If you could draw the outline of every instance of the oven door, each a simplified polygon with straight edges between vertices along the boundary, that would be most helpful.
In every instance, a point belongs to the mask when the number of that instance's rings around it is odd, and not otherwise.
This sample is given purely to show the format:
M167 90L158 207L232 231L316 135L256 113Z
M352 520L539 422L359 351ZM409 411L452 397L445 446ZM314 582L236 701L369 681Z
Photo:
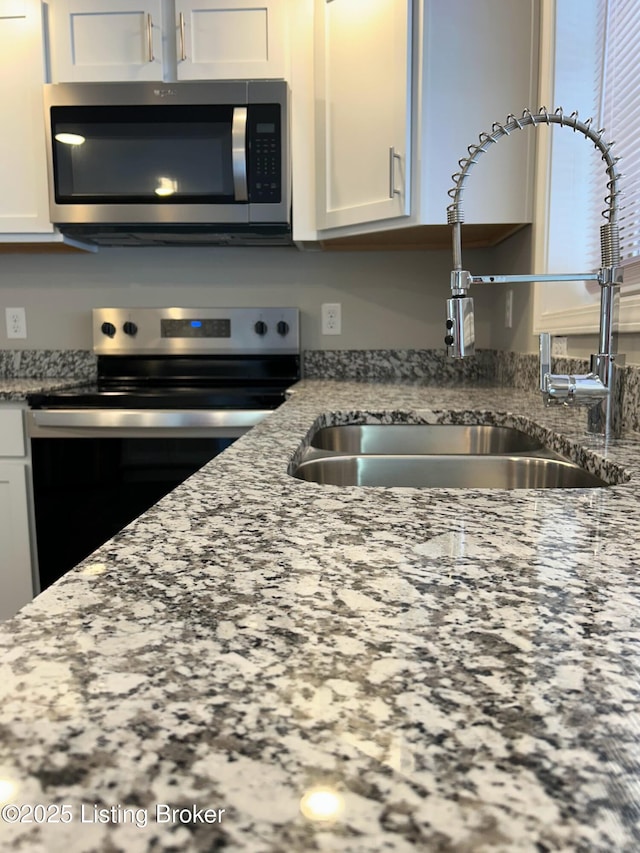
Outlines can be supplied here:
M33 487L40 588L45 589L219 453L268 413L260 411L195 411L36 410L28 413L28 427L31 440L33 467Z

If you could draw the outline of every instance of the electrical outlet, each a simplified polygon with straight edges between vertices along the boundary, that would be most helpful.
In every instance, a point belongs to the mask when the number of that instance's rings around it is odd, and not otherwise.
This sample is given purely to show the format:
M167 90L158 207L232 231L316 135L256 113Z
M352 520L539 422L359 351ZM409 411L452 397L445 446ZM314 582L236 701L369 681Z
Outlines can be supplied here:
M513 292L510 288L506 293L505 298L505 328L511 329L513 324Z
M21 308L5 308L7 338L11 339L26 339L27 335L26 324L26 317L25 310L22 306Z
M321 305L322 328L322 334L327 335L341 335L342 331L341 314L341 303L325 303Z
M552 336L551 343L551 356L568 356L568 338L564 336Z

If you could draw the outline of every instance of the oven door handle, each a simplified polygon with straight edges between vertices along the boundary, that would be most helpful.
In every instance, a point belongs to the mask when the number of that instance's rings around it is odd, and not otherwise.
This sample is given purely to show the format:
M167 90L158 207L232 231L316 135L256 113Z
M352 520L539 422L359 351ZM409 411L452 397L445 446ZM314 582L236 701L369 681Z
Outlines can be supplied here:
M40 437L155 436L167 435L176 437L202 435L234 438L243 434L270 414L274 410L183 410L107 409L54 409L48 410L30 410L27 414L28 433L32 437Z

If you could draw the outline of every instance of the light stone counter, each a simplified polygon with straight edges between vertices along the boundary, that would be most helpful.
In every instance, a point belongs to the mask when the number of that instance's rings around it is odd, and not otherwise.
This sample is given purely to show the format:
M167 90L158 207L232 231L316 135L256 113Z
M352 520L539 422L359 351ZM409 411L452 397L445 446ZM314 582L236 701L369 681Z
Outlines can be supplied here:
M29 378L25 377L11 378L4 378L0 377L0 401L5 402L23 402L28 394L47 393L62 390L81 384L79 380L59 378Z
M454 389L305 380L287 403L0 628L0 798L11 804L43 804L59 823L7 822L17 813L10 808L0 820L0 848L35 853L106 851L214 851L379 853L383 851L637 851L640 847L640 436L633 434L609 445L584 434L585 412L543 408L537 394L471 386ZM413 490L322 487L290 478L286 469L313 424L354 418L362 420L490 421L528 426L570 451L594 470L623 479L621 464L632 480L598 490ZM341 811L334 821L314 821L300 811L301 798L319 788L337 793ZM166 822L164 806L182 810Z

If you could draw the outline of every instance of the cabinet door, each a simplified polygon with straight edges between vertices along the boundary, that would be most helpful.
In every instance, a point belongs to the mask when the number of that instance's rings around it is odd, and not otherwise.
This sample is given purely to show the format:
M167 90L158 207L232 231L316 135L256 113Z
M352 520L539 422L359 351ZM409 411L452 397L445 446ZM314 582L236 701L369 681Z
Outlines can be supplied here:
M12 617L17 610L33 598L26 481L26 468L23 462L0 462L0 620Z
M0 134L0 181L2 188L0 195L0 233L51 233L53 228L49 220L45 141L44 136L42 97L44 79L42 16L39 0L13 0L0 4L0 53L3 71L0 75L0 113L3 117L4 132Z
M491 132L493 122L505 122L509 113L520 116L524 108L538 109L539 0L448 0L425 3L424 22L421 144L422 148L421 201L421 220L429 224L446 222L446 207L449 203L448 190L453 187L452 174L459 171L458 160L467 156L468 147L477 143L481 132ZM466 224L521 223L532 221L536 130L530 127L500 141L483 155L470 171L463 201Z
M178 38L177 53L177 74L179 79L281 78L285 76L285 0L193 0L176 0Z
M163 79L161 0L56 0L51 5L52 64L54 82L138 81Z
M316 0L316 98L317 158L318 164L317 209L318 227L322 229L375 221L408 215L410 209L408 168L410 143L411 45L411 0Z

